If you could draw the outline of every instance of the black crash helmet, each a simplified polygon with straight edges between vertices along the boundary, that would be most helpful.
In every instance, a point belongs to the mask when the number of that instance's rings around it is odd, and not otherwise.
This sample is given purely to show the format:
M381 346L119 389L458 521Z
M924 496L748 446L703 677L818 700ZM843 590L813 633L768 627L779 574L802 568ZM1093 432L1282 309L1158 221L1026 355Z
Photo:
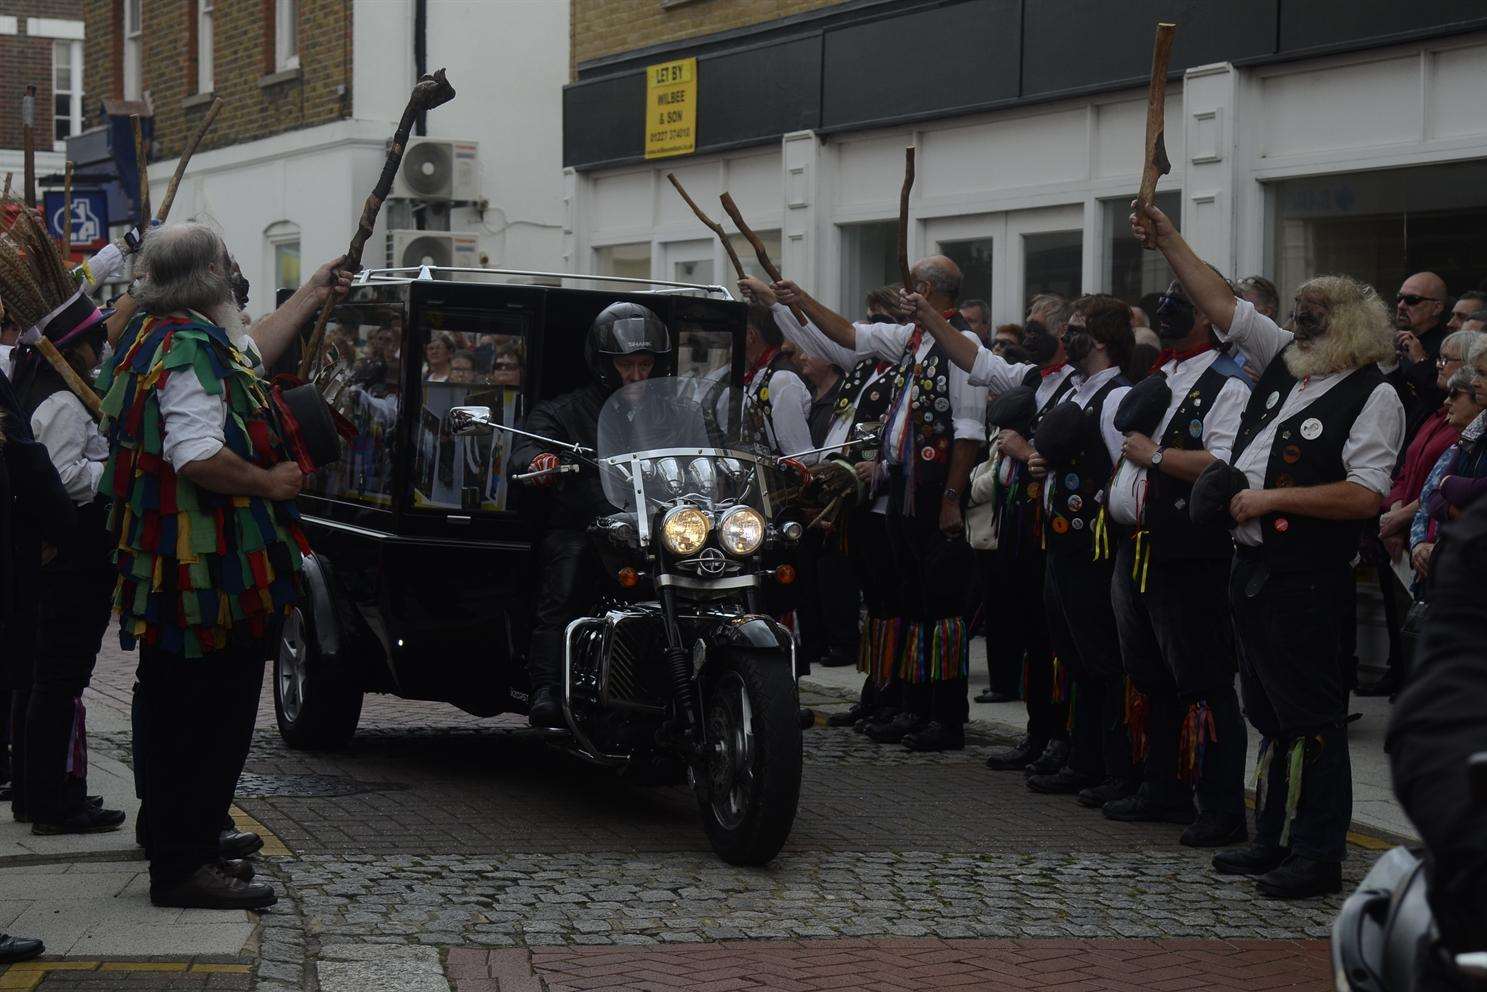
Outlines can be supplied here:
M595 380L612 390L619 387L620 379L611 359L617 357L648 352L656 357L656 368L652 375L668 374L672 351L671 336L665 324L648 308L632 302L617 302L602 310L589 328L584 355Z

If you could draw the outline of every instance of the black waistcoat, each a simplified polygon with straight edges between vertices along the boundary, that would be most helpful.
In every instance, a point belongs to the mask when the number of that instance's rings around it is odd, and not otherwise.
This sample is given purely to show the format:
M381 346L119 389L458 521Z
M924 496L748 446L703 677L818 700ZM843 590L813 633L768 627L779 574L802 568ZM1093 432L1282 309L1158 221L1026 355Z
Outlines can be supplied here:
M997 498L1003 514L1002 523L1003 533L1021 521L1024 530L1036 539L1041 523L1040 511L1043 482L1030 476L1025 462L1017 461L1010 474L1010 480L1004 491L999 481ZM1043 405L1038 408L1030 426L1029 441L1043 415L1063 400L1073 390L1075 377L1072 372L1065 376ZM1036 389L1042 379L1040 371L1033 368L1026 376L1023 384Z
M1079 451L1068 463L1057 468L1050 465L1046 479L1050 499L1044 527L1048 547L1062 549L1088 547L1092 544L1095 522L1105 501L1114 466L1101 430L1102 410L1109 395L1114 389L1130 385L1124 375L1116 375L1099 389L1085 406Z
M882 427L893 393L887 369L880 375L877 359L869 357L857 363L841 382L832 418L833 422L842 418L849 418L854 427L875 428ZM876 460L879 450L879 444L854 445L832 455L841 457L853 464Z
M1150 538L1151 555L1158 559L1228 558L1233 554L1232 538L1224 525L1199 526L1192 523L1189 513L1192 485L1151 467L1146 473L1147 487L1142 519ZM1195 451L1204 449L1203 436L1206 417L1229 379L1243 376L1239 368L1228 356L1220 355L1198 378L1156 442L1169 450Z
M1369 364L1352 372L1315 401L1278 425L1266 466L1265 488L1306 487L1344 481L1348 474L1341 455L1354 424L1376 387L1385 380L1377 365ZM1284 513L1270 513L1260 519L1263 555L1271 571L1300 571L1344 564L1354 557L1365 521L1337 521ZM1297 382L1286 367L1283 350L1269 363L1243 413L1233 458L1235 463L1268 423L1275 419Z

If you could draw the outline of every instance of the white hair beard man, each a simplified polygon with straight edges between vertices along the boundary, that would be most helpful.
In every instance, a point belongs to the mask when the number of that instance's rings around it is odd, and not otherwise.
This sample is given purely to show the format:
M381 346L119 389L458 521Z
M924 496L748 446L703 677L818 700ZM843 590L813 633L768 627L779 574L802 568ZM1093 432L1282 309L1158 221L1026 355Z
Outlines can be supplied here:
M1237 548L1229 592L1241 650L1241 684L1247 717L1262 735L1255 841L1248 849L1219 853L1213 864L1223 874L1257 875L1260 893L1273 897L1310 897L1339 891L1351 807L1351 776L1346 730L1347 700L1355 672L1342 651L1353 593L1351 564L1364 522L1377 516L1405 431L1404 409L1376 363L1393 358L1393 340L1387 311L1373 289L1344 276L1315 277L1298 289L1287 331L1259 313L1198 258L1159 209L1133 204L1132 231L1145 247L1161 251L1193 303L1208 315L1219 337L1236 345L1247 361L1264 370L1241 417L1231 463L1246 482L1229 503Z
M271 887L253 880L251 864L230 858L262 845L254 835L222 834L223 822L250 745L270 631L296 594L304 542L293 501L304 476L282 441L259 373L282 353L306 319L350 280L327 263L277 311L248 330L239 314L247 289L219 236L204 225L187 224L159 229L148 235L140 258L147 275L136 292L140 310L123 331L99 378L109 455L98 489L114 501L108 522L116 549L120 641L125 650L140 646L137 698L143 732L135 744L142 782L141 834L150 863L151 899L157 906L258 909L275 901Z

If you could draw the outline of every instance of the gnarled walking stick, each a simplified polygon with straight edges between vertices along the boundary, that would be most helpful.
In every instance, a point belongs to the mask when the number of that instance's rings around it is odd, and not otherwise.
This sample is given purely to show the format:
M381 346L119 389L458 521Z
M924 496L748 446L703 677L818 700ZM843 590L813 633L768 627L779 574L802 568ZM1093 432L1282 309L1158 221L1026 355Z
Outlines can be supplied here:
M365 243L371 236L380 206L389 194L403 155L408 137L415 120L420 113L439 106L454 98L456 92L446 79L445 71L442 67L431 75L425 75L416 83L389 147L383 170L374 189L365 202L357 230L351 240L343 266L351 272L358 271ZM319 313L309 341L301 358L298 373L301 380L307 377L315 354L319 347L334 301L328 300Z
M139 183L137 207L139 229L142 235L148 228L151 215L149 185L147 166L148 160L143 135L141 118L136 114L131 116Z
M722 225L708 217L691 198L673 173L667 173L667 178L701 223L716 234L729 257L740 280L746 275L739 257Z
M35 347L85 406L95 420L102 418L101 402L97 394L76 372L56 347L54 343L43 334L35 341Z
M173 175L164 193L156 218L163 223L168 216L179 185L189 162L223 106L224 101L219 97L214 100L205 116L180 155Z
M905 293L914 291L908 255L908 215L909 199L915 176L915 147L911 145L905 148L905 171L900 198L897 238L897 261Z
M1145 155L1137 199L1141 208L1152 206L1158 178L1171 172L1171 166L1165 149L1164 132L1165 93L1169 61L1175 32L1175 23L1158 22L1156 31L1149 84L1146 126ZM1138 209L1138 216L1144 218L1144 209Z
M780 271L771 260L761 239L746 223L730 194L726 191L719 196L724 209L754 249L759 263L774 283L782 280ZM798 308L792 305L789 309L797 321L803 326L806 322L806 318Z

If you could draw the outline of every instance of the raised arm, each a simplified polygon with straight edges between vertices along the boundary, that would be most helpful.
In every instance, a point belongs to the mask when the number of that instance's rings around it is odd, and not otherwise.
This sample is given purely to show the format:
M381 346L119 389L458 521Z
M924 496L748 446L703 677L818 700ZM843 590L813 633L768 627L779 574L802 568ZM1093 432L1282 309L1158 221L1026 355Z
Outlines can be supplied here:
M280 307L256 321L250 329L250 334L259 351L265 370L271 368L285 352L301 328L314 319L318 310L334 295L339 299L349 289L351 273L338 271L336 267L344 263L345 257L341 256L324 264Z
M801 324L787 307L780 303L771 288L757 277L747 276L738 283L741 294L752 302L770 308L776 324L785 338L806 353L831 363L845 370L851 368L858 360L855 350L847 348L830 339L808 318L806 324Z
M1236 299L1228 283L1193 251L1166 215L1153 205L1142 207L1132 200L1133 213L1130 217L1132 232L1143 247L1161 252L1194 305L1206 315L1219 330L1228 331L1234 319Z
M782 280L770 287L780 303L799 308L829 340L855 353L858 349L856 329L850 321L818 302L791 280Z
M944 349L956 366L968 373L973 371L981 347L948 322L923 296L917 293L903 293L901 297L905 310L912 314L917 324L927 330Z

